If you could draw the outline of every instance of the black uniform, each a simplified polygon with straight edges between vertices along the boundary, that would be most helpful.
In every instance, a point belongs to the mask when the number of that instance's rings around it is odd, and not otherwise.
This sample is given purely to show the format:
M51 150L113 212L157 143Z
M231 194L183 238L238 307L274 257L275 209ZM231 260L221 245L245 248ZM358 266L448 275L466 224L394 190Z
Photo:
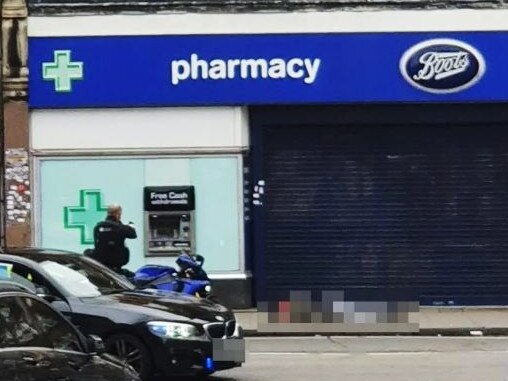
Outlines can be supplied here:
M95 247L93 255L94 259L95 259L113 270L118 271L129 262L129 251L125 244L125 238L133 239L138 237L134 228L128 225L125 225L111 217L107 217L105 221L99 222L94 229L94 239Z

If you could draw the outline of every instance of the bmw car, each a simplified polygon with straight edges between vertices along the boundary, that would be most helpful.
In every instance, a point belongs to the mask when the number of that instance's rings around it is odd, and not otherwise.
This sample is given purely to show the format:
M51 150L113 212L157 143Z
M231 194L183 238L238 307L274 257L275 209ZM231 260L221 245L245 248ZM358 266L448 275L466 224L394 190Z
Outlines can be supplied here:
M156 375L170 376L175 375L204 375L239 366L245 361L245 346L242 329L236 322L233 313L225 307L205 299L200 299L177 293L163 292L155 290L139 290L126 279L91 259L79 254L60 251L30 248L26 249L9 249L6 254L0 254L0 270L7 267L12 277L16 277L18 283L25 283L27 287L35 287L38 295L69 318L85 334L97 335L104 340L106 351L136 370L141 379L147 380Z

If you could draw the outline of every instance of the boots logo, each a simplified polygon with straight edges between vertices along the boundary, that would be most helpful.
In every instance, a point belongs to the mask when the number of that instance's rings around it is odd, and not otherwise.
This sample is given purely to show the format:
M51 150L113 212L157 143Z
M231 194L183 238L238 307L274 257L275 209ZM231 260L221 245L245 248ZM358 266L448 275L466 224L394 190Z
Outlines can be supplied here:
M480 52L473 47L460 41L449 39L433 39L415 45L405 52L400 61L400 70L404 78L414 87L427 92L441 94L460 92L476 84L481 78L485 71L485 62Z

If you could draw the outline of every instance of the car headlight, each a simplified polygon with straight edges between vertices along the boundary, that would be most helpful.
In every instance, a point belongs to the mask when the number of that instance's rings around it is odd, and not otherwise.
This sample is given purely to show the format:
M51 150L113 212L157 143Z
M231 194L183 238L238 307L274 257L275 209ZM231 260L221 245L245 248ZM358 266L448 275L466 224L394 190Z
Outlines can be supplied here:
M189 324L169 322L158 321L148 322L147 325L149 330L153 334L162 338L179 339L193 339L201 337L198 330L195 326Z
M211 285L206 285L204 288L207 293L210 293L212 289Z

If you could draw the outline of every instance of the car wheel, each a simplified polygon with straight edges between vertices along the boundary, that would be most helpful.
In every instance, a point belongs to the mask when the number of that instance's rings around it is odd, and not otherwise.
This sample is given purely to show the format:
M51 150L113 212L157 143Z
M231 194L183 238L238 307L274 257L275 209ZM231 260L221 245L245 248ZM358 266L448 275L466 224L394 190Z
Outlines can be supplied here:
M105 342L106 352L116 357L132 367L144 381L149 380L152 375L152 362L150 353L145 345L140 340L133 336L128 334L116 334L109 337Z

